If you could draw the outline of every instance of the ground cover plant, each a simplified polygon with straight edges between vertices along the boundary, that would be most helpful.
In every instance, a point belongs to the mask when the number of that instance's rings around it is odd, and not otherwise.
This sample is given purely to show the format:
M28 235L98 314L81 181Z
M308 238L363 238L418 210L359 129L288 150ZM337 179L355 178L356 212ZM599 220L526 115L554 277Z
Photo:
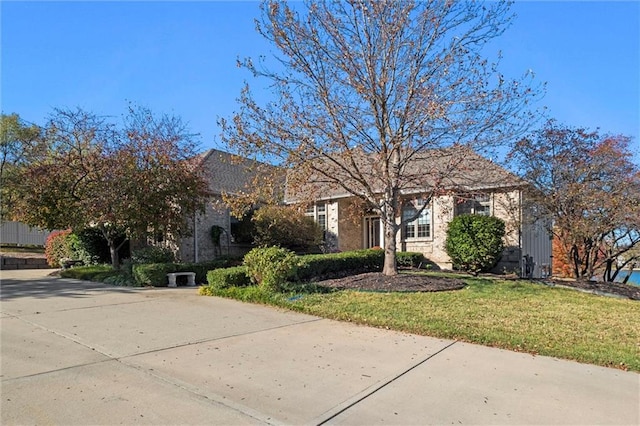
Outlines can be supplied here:
M360 291L346 289L326 288L322 281L300 285L291 284L280 293L255 286L222 288L201 287L201 294L221 296L254 303L263 303L327 318L441 338L446 338L540 355L550 356L610 367L640 371L640 357L637 346L640 341L640 302L600 296L523 280L507 280L495 278L477 278L457 274L451 279L462 279L466 285L463 289L451 291L426 292ZM428 276L447 277L445 273L440 273Z

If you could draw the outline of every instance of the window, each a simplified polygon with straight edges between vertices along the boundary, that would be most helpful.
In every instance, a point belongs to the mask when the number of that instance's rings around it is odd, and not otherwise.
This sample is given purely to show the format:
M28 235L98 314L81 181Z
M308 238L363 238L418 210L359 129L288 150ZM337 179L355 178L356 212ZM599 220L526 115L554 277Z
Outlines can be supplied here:
M456 209L456 215L465 214L472 214L490 216L491 214L491 199L490 194L480 194L467 199L459 200Z
M310 217L314 219L314 220L319 226L323 232L327 230L327 208L325 202L320 204L314 204L306 207L305 211L305 215Z
M403 228L403 239L422 238L431 238L431 206L428 205L425 207L426 200L417 200L412 202L408 202L403 205L402 214L402 219L404 223ZM417 217L416 216L419 210L423 208L424 208ZM412 221L411 218L415 218Z

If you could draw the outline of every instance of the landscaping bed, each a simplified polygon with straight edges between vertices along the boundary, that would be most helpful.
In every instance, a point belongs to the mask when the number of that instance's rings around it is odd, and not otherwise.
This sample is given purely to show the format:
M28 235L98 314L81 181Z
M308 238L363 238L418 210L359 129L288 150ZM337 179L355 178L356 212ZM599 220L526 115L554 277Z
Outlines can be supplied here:
M393 276L387 276L378 272L371 272L334 279L325 280L316 282L319 286L343 290L347 289L365 291L398 292L431 292L463 289L466 285L462 279L430 276L422 274L400 274Z
M548 284L555 286L562 286L597 294L606 295L611 295L636 300L640 300L640 286L636 286L631 284L613 283L609 283L593 281L563 280L556 280L548 281Z

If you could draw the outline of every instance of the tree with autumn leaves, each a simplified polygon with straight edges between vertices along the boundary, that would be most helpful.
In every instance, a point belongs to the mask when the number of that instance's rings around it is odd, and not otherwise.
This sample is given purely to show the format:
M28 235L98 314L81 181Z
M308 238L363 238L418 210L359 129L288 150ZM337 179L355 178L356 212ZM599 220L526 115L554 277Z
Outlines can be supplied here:
M452 190L447 183L464 156L444 156L442 148L463 147L478 151L492 148L520 134L530 121L526 119L529 104L539 91L532 87L531 74L511 82L498 72L498 63L483 58L489 43L504 32L512 18L508 2L424 1L311 1L293 4L275 0L262 2L262 18L256 22L259 33L274 46L276 60L272 65L247 59L239 64L270 83L275 100L262 104L254 99L248 86L241 92L239 112L230 120L222 119L223 139L234 152L250 158L269 159L288 171L287 190L296 194L298 201L309 201L320 194L311 194L312 187L338 189L356 198L362 207L379 215L384 228L385 258L383 273L389 275L398 273L395 261L396 237L404 222L415 220L429 203L424 203L414 217L403 217L403 223L397 223L404 195L419 190L425 199ZM416 172L411 166L418 157L439 155L448 163L436 170Z
M19 167L10 189L15 196L11 211L13 217L29 225L50 229L81 229L92 227L99 229L109 244L113 267L119 267L118 250L122 235L133 238L161 235L181 236L189 231L187 220L196 212L202 210L209 196L208 184L199 165L192 136L179 118L167 115L157 116L144 107L130 107L122 125L118 126L104 118L80 109L70 110L57 109L42 130L41 142L46 148L31 153L29 161Z
M524 177L536 188L531 194L528 209L536 219L548 214L552 218L550 230L554 237L554 263L556 272L567 273L577 279L590 279L598 275L605 281L614 281L622 269L631 268L640 261L640 166L634 162L629 137L618 135L602 135L597 131L560 125L551 119L543 128L518 142L510 156Z

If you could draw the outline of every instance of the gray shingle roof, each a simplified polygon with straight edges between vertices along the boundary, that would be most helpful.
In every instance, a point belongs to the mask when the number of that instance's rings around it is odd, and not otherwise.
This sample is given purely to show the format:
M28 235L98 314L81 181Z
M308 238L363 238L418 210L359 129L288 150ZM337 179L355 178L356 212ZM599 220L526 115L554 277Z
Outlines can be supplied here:
M235 155L215 149L212 149L201 154L200 157L201 166L205 172L210 183L210 190L215 194L220 194L224 193L235 194L246 191L247 187L251 185L253 179L261 168L275 168L263 163Z
M405 178L400 190L405 194L447 191L486 191L498 189L525 186L526 182L494 162L479 155L470 149L461 146L447 148L403 153L404 165L403 174ZM334 199L352 196L341 184L350 188L356 188L356 192L365 192L358 179L338 167L327 162L331 178L327 179L316 173L311 178L305 177L307 183L303 185L288 185L285 199L289 202L305 199L312 193L314 199ZM382 170L384 162L378 154L351 153L354 162L358 167L362 176L374 192L380 193L383 187ZM289 172L288 178L290 182L300 180L296 170Z

